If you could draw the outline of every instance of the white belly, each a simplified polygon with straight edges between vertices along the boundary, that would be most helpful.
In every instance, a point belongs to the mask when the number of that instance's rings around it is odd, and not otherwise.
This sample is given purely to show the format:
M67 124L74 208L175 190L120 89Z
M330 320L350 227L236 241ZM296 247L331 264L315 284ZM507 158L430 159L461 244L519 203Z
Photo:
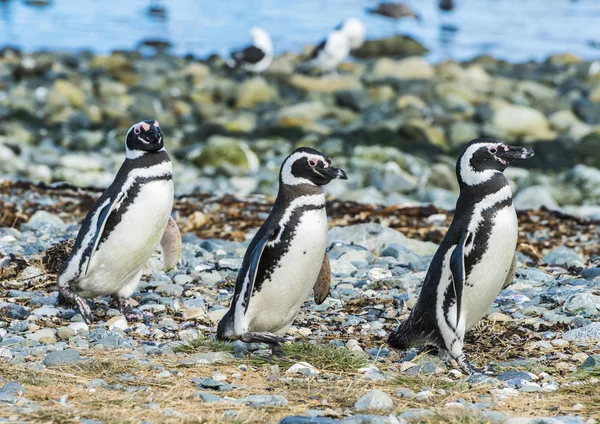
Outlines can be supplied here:
M126 286L129 293L125 293L126 298L131 295L138 283L137 278L141 270L155 250L161 239L172 209L174 196L173 183L172 181L155 181L143 185L138 195L118 224L111 233L108 239L101 244L93 257L87 274L78 281L78 290L83 297L91 297L118 293Z
M261 289L251 299L247 313L241 318L242 324L242 333L265 331L280 335L284 335L292 324L301 306L313 288L320 271L327 244L327 218L326 213L324 209L316 211L308 211L303 214L299 222L295 236L290 243L290 248L281 261L281 267L275 269L269 280L263 281Z
M516 213L512 205L499 211L494 218L495 224L489 236L488 248L477 265L473 267L467 278L467 283L464 288L462 309L466 320L466 331L470 329L480 320L499 293L506 279L511 266L516 246L518 234L518 223Z

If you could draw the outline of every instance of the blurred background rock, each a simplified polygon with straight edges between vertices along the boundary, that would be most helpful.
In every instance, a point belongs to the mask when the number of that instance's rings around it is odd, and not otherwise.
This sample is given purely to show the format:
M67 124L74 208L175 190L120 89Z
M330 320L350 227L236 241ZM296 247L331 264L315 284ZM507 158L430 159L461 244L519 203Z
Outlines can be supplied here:
M366 11L377 4L371 1L232 2L218 3L187 1L18 1L0 1L0 79L0 176L52 183L62 181L81 186L107 187L123 159L123 135L133 122L156 117L165 131L166 145L174 160L177 194L195 192L276 194L277 171L282 159L297 145L313 146L325 152L349 172L350 181L329 186L328 191L339 199L387 204L424 202L452 210L457 194L453 163L464 142L485 135L536 149L535 159L507 171L516 191L515 204L521 209L544 207L600 219L600 71L594 21L600 16L600 4L595 2L491 0L459 2L452 12L439 11L437 1L413 2L422 20L400 20L398 35L392 22ZM345 18L355 15L366 24L368 41L331 74L321 74L305 68L306 54ZM268 30L273 40L276 58L261 77L229 69L222 58L248 42L248 29L256 24Z

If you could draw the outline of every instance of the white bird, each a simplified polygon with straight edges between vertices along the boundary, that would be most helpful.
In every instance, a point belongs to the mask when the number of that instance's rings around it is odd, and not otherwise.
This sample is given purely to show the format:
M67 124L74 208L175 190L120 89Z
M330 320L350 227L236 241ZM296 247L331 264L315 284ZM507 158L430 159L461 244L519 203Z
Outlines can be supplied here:
M366 28L364 24L361 20L357 18L351 17L344 20L342 24L337 29L343 33L347 37L351 50L361 47L365 40Z
M241 67L249 71L256 73L264 72L270 65L273 59L273 48L272 41L268 33L260 27L253 27L249 32L253 41L252 45L231 54L231 59L228 63L230 67Z
M346 34L340 30L337 30L330 33L327 38L320 43L313 51L308 60L314 65L319 67L324 70L330 72L334 72L339 64L349 55L351 47L350 46L350 42Z

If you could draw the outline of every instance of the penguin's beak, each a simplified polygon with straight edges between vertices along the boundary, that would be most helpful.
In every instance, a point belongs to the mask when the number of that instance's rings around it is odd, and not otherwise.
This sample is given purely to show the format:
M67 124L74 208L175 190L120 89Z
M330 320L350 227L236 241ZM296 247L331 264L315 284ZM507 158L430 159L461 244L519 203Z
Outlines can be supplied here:
M162 140L162 133L159 126L151 126L149 130L146 133L146 137L151 143L155 143L156 144L161 142Z
M348 178L346 172L341 169L342 168L337 168L333 166L329 166L326 168L321 166L318 170L319 173L324 176L330 179L330 180L334 179L338 179L347 180Z
M534 156L534 152L531 148L516 146L504 146L504 149L500 148L496 156L501 159L507 162L511 162L518 159L526 159L530 158Z

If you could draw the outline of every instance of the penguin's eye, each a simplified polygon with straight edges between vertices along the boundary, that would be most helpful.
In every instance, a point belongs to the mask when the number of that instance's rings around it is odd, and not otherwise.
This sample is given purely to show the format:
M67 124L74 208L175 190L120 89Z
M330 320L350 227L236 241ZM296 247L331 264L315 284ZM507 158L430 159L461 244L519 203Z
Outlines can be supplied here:
M134 129L134 133L136 134L140 134L141 130L140 127L135 127Z
M489 151L492 154L496 154L497 150L497 148L495 147L491 147L490 146Z
M312 167L316 167L319 161L316 159L312 158L308 160L309 165Z

